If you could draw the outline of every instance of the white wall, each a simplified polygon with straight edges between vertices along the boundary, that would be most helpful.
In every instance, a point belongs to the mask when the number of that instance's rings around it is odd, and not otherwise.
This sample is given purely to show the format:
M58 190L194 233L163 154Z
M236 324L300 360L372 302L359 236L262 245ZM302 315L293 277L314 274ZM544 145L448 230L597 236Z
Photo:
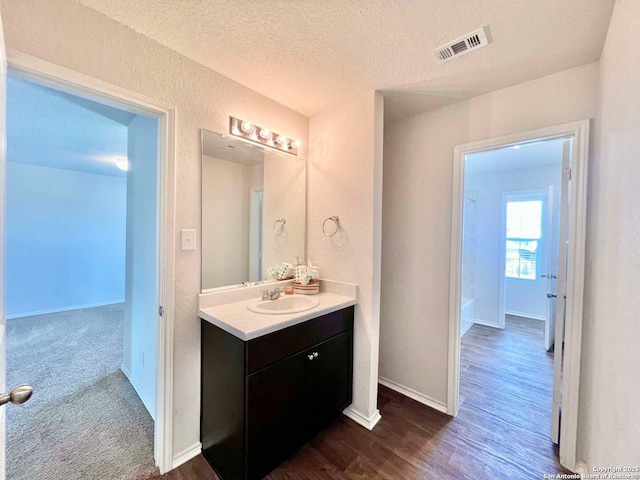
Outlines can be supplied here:
M353 412L364 422L374 421L377 415L377 375L379 332L380 249L382 166L383 104L380 94L371 92L342 103L312 117L310 124L310 148L308 166L307 215L307 254L317 260L324 278L358 284L358 303L355 314ZM321 228L324 219L334 215L340 216L341 231L329 239L323 235Z
M3 0L0 6L8 48L18 50L175 106L177 110L176 236L181 228L200 228L200 128L222 133L228 132L228 116L233 115L273 129L290 137L303 139L301 156L306 157L309 119L143 36L111 19L71 0ZM200 252L182 252L176 243L174 395L174 456L197 443L199 439L200 391L200 325L197 315L197 294L200 290Z
M126 243L126 283L122 369L129 379L152 417L155 419L156 353L158 306L158 205L157 197L158 167L157 147L158 143L158 120L137 115L128 126L128 156L130 168L127 174Z
M548 188L552 184L555 192L559 193L561 174L562 149L559 148L558 164L527 168L465 175L465 190L469 189L477 192L477 215L475 281L475 319L480 323L498 327L500 306L501 256L503 252L502 239L502 193ZM545 318L547 310L547 281L538 277L535 281L526 281L510 279L505 279L505 309L508 313L523 314L532 318ZM546 241L542 240L540 246L540 273L546 272ZM546 226L546 207L543 211L543 237L548 234ZM556 215L559 209L555 207Z
M11 317L50 312L120 302L124 300L126 203L126 178L100 175L75 171L8 162L7 166L6 229L6 249L7 315Z
M382 301L380 357L380 375L426 396L443 406L447 402L447 384L449 280L453 149L455 145L592 117L597 114L598 64L589 64L497 91L404 120L387 124L385 130L384 161Z
M640 178L638 159L640 148L640 65L638 58L640 43L636 28L640 23L640 1L623 0L616 3L600 65L600 112L595 131L595 154L591 159L588 207L586 280L580 400L578 460L586 461L589 466L640 466L640 383L638 379L640 360L638 349L640 342L640 297L637 292L640 281L640 210L638 206Z

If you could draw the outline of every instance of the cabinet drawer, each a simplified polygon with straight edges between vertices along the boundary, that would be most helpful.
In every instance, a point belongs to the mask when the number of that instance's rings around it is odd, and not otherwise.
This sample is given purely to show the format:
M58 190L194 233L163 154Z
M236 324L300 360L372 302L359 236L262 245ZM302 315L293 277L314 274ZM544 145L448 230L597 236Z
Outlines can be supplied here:
M249 341L245 343L246 367L246 374L254 372L266 366L317 344L340 333L353 328L354 306L340 310Z

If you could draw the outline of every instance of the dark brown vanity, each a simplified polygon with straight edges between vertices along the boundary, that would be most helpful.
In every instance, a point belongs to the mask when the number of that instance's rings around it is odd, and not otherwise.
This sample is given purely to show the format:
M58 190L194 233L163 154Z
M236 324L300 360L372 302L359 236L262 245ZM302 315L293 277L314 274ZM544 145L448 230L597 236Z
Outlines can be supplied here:
M262 478L294 452L342 412L352 401L353 343L354 306L350 306L250 340L245 341L205 320L201 320L202 339L201 438L205 458L223 480Z

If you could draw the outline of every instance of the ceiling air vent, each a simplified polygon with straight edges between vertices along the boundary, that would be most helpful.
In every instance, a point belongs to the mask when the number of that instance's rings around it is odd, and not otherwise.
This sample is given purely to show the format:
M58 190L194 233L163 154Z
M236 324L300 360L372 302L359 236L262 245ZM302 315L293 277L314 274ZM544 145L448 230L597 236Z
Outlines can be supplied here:
M433 53L439 63L443 63L487 45L490 43L488 31L488 26L485 26L453 41L434 50Z

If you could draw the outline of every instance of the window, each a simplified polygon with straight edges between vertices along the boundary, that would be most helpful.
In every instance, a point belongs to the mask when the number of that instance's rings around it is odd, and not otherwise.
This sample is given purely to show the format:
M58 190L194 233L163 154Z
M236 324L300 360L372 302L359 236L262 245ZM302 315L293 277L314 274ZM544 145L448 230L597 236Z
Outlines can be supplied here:
M542 218L543 200L507 200L506 209L506 256L505 273L507 278L527 280L537 280L540 241L542 234Z

